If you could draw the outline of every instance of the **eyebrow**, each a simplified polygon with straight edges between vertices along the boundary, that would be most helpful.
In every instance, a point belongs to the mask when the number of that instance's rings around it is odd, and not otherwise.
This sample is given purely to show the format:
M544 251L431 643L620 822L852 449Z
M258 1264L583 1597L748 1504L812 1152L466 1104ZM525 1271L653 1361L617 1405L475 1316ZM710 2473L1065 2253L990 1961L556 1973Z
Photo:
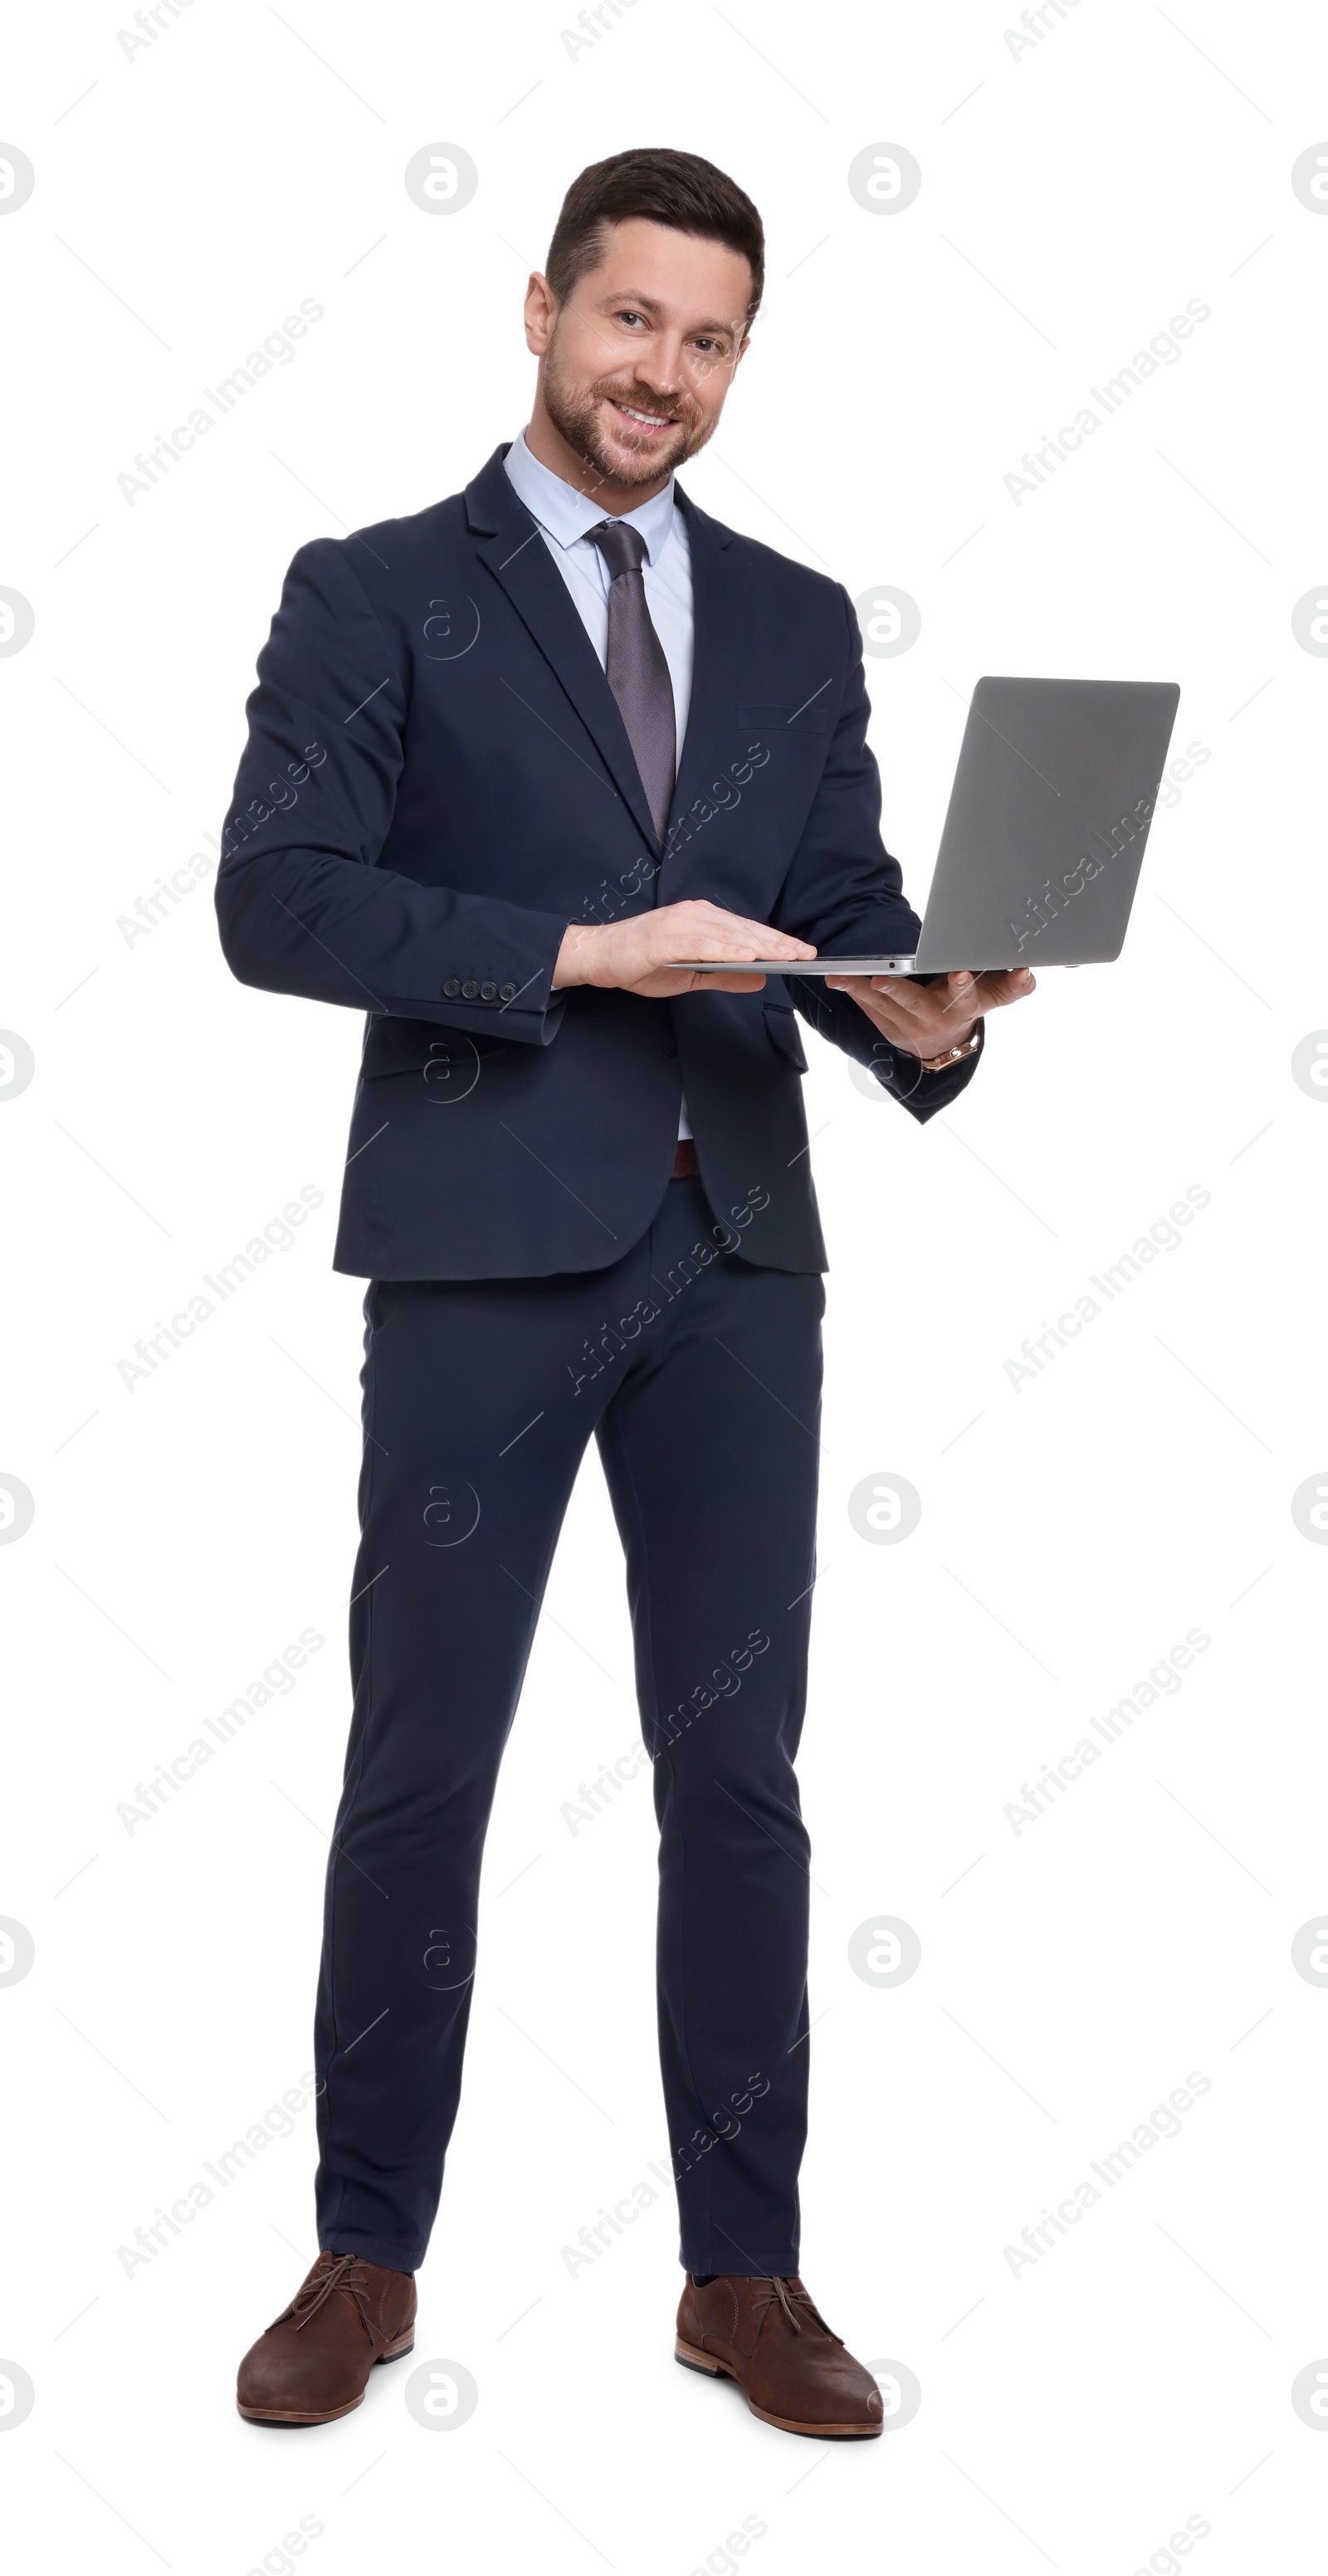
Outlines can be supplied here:
M603 299L605 305L629 305L656 317L664 316L666 309L654 298L629 290L614 291ZM741 329L743 321L739 318L725 321L701 320L690 326L693 332L733 332Z

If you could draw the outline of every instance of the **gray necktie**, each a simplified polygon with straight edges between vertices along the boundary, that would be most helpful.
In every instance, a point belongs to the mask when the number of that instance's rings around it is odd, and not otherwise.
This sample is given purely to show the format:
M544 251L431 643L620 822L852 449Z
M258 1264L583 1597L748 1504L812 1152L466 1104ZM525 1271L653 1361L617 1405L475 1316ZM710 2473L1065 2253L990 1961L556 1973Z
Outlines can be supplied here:
M606 675L620 710L659 838L663 841L676 775L676 716L668 665L647 605L641 566L647 548L640 531L608 518L586 532L605 559L610 574Z

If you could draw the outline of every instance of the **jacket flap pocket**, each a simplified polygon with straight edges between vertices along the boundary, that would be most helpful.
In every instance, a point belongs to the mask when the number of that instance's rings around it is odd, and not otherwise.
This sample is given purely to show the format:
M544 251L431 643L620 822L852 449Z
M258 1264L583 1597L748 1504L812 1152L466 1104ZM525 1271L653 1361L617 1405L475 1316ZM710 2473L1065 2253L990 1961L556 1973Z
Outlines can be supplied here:
M796 1014L792 1005L763 1004L763 1014L766 1027L774 1043L801 1073L809 1069Z

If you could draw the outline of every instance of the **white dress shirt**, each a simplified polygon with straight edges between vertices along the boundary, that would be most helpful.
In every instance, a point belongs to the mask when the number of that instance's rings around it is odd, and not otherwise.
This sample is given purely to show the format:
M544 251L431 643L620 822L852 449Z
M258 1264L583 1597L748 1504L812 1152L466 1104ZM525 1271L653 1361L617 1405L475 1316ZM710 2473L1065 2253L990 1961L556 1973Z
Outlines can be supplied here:
M509 449L503 464L516 492L536 522L581 617L602 667L607 663L609 568L600 550L590 542L587 532L612 514L640 532L646 547L642 568L647 605L668 666L675 706L676 760L680 766L691 693L694 628L690 552L683 514L676 508L672 477L662 492L629 513L607 514L601 503L586 498L532 455L522 432ZM679 1137L692 1135L685 1100L680 1111Z

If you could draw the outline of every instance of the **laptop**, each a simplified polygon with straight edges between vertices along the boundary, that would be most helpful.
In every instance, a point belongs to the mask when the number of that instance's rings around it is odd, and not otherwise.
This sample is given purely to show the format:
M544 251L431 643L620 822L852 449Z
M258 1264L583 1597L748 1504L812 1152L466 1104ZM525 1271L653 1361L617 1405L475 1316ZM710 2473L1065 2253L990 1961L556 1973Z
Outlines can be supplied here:
M804 978L1070 966L1115 960L1122 948L1179 702L1178 684L986 676L974 688L919 941L913 954L819 956L811 961L754 960L749 971ZM682 960L694 972L748 972L731 962Z

